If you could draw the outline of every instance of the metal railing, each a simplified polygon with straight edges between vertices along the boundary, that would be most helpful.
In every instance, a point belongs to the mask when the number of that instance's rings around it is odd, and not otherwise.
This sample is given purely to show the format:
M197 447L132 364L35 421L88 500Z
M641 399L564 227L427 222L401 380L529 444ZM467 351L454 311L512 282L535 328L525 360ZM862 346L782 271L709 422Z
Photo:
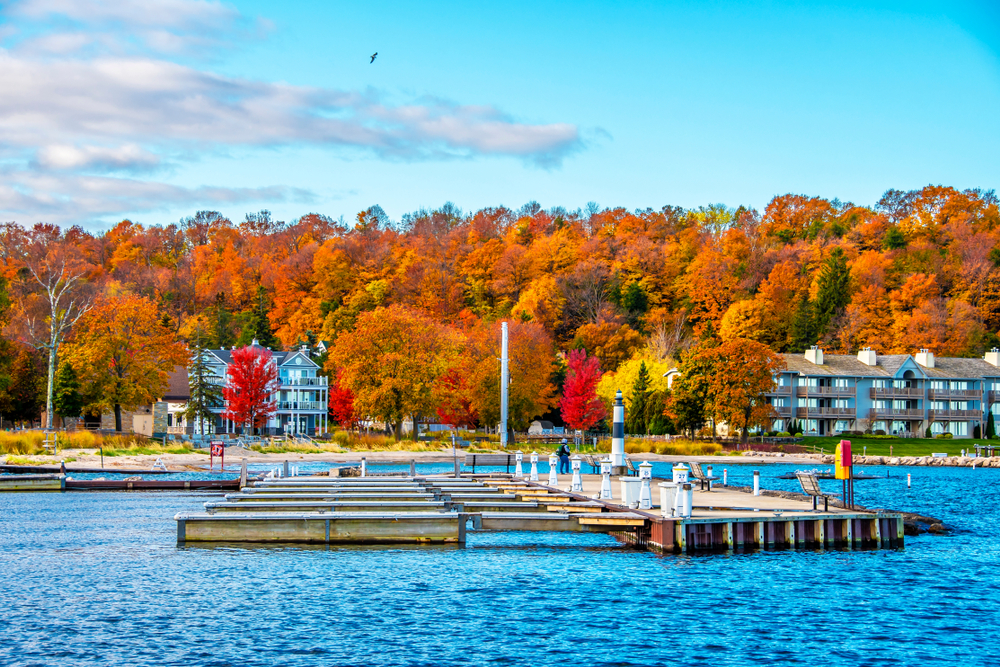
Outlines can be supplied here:
M896 417L915 418L920 419L924 418L924 411L919 409L883 409L875 408L874 411L877 417Z
M982 397L982 392L977 390L963 390L935 389L929 389L929 399L967 399L980 400Z
M281 378L280 381L282 387L298 387L302 386L317 387L326 387L328 378L326 377L311 377L307 378Z
M847 417L854 418L856 414L856 410L852 408L822 406L812 407L808 406L797 408L797 415L799 418L814 417Z
M982 419L982 412L978 410L950 410L931 410L928 414L928 420L933 421L941 419L955 419L959 420L966 419Z
M852 397L856 395L856 387L852 386L846 387L824 386L799 386L797 389L797 395L801 397L809 395L828 396L837 396Z
M326 405L320 401L283 401L278 403L278 410L326 410Z
M871 398L904 397L923 398L925 389L917 387L903 388L905 387L892 387L876 388L872 387L870 391Z

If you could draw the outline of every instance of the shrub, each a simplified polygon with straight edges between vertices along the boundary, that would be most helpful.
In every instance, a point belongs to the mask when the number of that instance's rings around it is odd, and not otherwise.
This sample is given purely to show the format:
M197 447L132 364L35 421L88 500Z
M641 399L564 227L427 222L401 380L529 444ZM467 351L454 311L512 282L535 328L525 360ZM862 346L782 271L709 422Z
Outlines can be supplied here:
M925 430L925 438L932 438L933 436L931 430L932 429L928 426Z
M794 437L803 437L803 434L801 432L797 432Z
M935 439L951 439L953 438L953 434L949 432L944 432L935 436Z
M876 429L873 434L877 436L882 436L886 435L885 431L882 429Z
M777 437L791 437L790 433L786 431L781 431L783 432L776 433Z
M973 438L979 439L981 436L981 430L980 425L976 424L978 425L974 426L973 433Z

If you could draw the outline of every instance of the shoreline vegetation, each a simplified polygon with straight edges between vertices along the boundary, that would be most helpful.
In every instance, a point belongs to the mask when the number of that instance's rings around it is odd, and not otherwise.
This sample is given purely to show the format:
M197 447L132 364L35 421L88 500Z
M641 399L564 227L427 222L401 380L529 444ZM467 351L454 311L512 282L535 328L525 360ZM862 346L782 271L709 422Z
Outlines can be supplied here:
M44 434L39 431L0 432L0 454L7 465L31 465L99 458L103 452L104 458L131 459L135 464L145 463L144 457L162 458L166 464L199 466L209 455L208 448L196 448L186 442L162 443L131 434L107 436L84 431L59 433L59 455L53 455L44 448ZM391 435L337 431L331 440L312 445L287 442L251 445L250 450L236 450L241 458L268 460L281 455L294 455L301 460L347 460L362 455L377 455L380 461L404 462L413 454L419 459L450 459L452 455L450 434L443 434L432 440L397 440ZM636 464L640 455L661 461L685 457L695 459L736 461L741 458L764 462L796 462L832 465L832 453L840 437L807 438L803 444L813 451L803 451L803 445L776 446L755 449L752 441L746 449L733 451L716 442L646 438L626 438L625 449ZM984 457L961 456L961 450L972 453L975 444L986 445L992 441L945 441L934 439L877 439L851 438L856 465L891 465L974 467L1000 467L1000 456ZM516 442L507 451L537 452L544 457L558 449L559 442L521 442ZM456 450L457 455L501 451L498 441L473 442ZM606 438L598 441L596 449L590 443L580 446L580 454L608 454L612 443ZM931 453L944 453L945 457L932 457ZM476 437L471 432L459 437Z

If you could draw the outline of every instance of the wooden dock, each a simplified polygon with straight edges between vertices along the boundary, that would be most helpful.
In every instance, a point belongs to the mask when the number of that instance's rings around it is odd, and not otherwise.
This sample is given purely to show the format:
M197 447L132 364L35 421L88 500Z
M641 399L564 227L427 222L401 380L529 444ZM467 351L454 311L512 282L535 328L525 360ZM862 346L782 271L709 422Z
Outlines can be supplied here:
M65 476L57 474L27 474L23 475L0 475L0 492L47 491L63 491L66 482Z
M903 522L900 514L836 509L815 513L806 501L752 495L723 487L694 494L694 509L690 518L665 518L655 506L646 512L625 507L612 500L597 500L601 477L585 474L583 491L575 493L502 474L460 477L366 478L299 477L258 481L238 493L227 494L224 501L207 501L204 512L176 514L178 542L239 542L258 543L291 542L337 544L358 543L464 544L469 521L475 531L541 531L610 533L627 544L664 552L719 550L813 548L895 548L903 545Z

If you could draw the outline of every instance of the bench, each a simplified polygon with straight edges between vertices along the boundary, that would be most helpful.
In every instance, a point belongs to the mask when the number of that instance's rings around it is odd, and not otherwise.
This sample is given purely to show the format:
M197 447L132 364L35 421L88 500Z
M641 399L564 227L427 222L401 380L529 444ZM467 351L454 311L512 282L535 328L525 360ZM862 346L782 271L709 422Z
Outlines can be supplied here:
M627 476L638 476L639 472L637 468L634 465L631 459L626 455L624 458L625 463L628 471Z
M474 474L476 466L505 466L509 474L512 467L516 465L516 454L479 454L467 453L465 456L465 466L471 468Z
M591 466L594 474L600 473L600 462L595 455L584 455L584 462Z
M812 498L813 506L813 511L817 511L817 502L818 498L823 498L824 502L824 512L828 511L828 499L832 497L836 498L836 494L826 494L821 491L817 477L813 473L801 471L797 471L796 476L802 489L803 493Z
M706 485L708 491L712 491L712 482L720 480L719 476L712 475L710 476L705 474L700 464L696 462L690 462L690 473L692 478L700 483L702 492L706 490Z

